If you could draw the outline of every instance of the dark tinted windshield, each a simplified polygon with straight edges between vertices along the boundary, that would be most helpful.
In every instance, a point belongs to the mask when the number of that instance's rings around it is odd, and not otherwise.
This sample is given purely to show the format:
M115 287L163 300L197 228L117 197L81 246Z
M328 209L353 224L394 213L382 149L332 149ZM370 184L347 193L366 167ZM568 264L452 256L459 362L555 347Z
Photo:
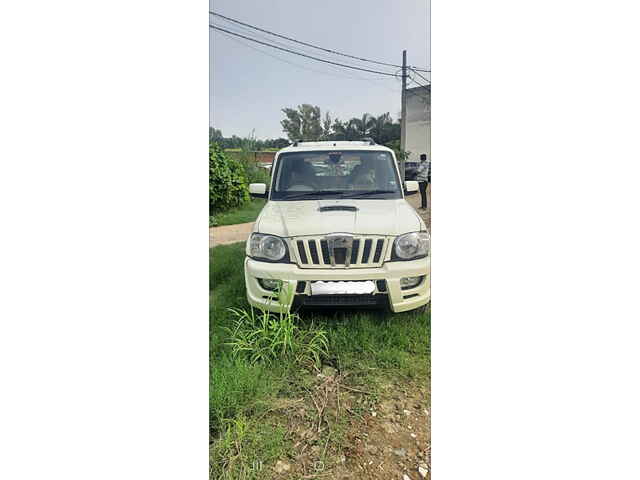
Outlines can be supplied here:
M368 198L377 199L402 198L401 185L398 179L392 155L388 152L374 151L314 151L284 153L279 156L274 174L271 195L271 200L297 200L327 198Z

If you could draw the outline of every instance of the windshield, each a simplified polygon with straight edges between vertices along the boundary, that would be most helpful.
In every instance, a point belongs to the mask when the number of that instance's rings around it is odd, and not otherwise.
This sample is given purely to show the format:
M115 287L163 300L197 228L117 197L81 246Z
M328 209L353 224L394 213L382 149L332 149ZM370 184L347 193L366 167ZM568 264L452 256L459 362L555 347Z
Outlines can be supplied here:
M389 152L379 151L312 151L284 153L279 156L274 174L271 195L271 200L292 200L344 198L397 199L402 197L401 185L398 178L393 158Z

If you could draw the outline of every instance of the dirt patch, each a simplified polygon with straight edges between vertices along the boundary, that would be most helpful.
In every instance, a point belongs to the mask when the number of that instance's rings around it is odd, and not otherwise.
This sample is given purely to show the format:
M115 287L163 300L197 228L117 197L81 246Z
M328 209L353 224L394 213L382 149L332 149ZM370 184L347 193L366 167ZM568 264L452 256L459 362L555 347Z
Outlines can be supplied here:
M430 478L430 422L427 385L405 384L389 385L387 392L364 418L362 422L352 424L352 430L348 433L349 445L345 451L344 464L336 469L335 479L359 478L380 479L415 479Z
M331 369L325 370L317 378L304 397L297 399L280 412L280 419L286 416L287 434L294 447L289 457L281 459L272 469L273 478L282 479L361 479L385 480L394 479L409 480L430 479L430 421L429 388L427 383L399 381L388 383L374 393L348 385L345 376Z
M234 225L215 227L210 228L210 248L220 245L230 244L240 242L246 241L253 229L254 222Z
M425 211L420 209L421 203L421 195L419 194L414 195L407 197L407 201L414 207L419 215L420 215L427 225L428 229L431 230L431 225L430 221L431 215L431 187L429 186L427 191L428 199L427 203L428 207Z

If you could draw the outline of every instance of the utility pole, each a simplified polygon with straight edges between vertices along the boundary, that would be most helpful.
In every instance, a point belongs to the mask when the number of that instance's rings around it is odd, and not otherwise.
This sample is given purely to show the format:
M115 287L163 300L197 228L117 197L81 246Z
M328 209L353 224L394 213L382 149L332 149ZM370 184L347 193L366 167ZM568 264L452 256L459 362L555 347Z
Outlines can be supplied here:
M404 182L405 178L405 162L404 153L406 149L406 114L407 116L406 107L406 81L407 75L406 54L406 50L403 50L402 73L401 109L401 133L400 146L402 155L400 162L401 181Z

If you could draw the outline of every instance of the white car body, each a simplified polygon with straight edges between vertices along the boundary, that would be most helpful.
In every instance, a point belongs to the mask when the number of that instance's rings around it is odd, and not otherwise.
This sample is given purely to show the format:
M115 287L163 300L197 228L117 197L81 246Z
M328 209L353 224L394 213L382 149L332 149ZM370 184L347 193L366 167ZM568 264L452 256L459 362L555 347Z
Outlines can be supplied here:
M428 232L425 223L415 210L406 200L404 191L401 198L387 199L324 199L275 201L270 198L255 222L253 234L275 235L285 242L287 250L287 262L271 262L251 257L251 237L247 242L245 265L245 278L248 302L253 306L273 311L289 310L294 306L323 307L363 307L388 308L394 312L409 311L426 305L430 299L430 254L413 260L400 260L394 255L395 241L399 236L415 232ZM320 142L295 144L278 152L273 163L273 172L277 172L277 165L281 155L288 152L308 152L338 149L342 152L359 151L388 152L393 157L396 174L400 177L393 150L368 142ZM263 279L282 281L280 293L263 288ZM412 288L401 287L401 278L422 277L421 283ZM252 184L250 188L253 195L265 194L271 197L263 184ZM407 182L408 190L417 191L416 182ZM338 261L340 241L349 246L344 248ZM272 188L277 180L272 178Z

